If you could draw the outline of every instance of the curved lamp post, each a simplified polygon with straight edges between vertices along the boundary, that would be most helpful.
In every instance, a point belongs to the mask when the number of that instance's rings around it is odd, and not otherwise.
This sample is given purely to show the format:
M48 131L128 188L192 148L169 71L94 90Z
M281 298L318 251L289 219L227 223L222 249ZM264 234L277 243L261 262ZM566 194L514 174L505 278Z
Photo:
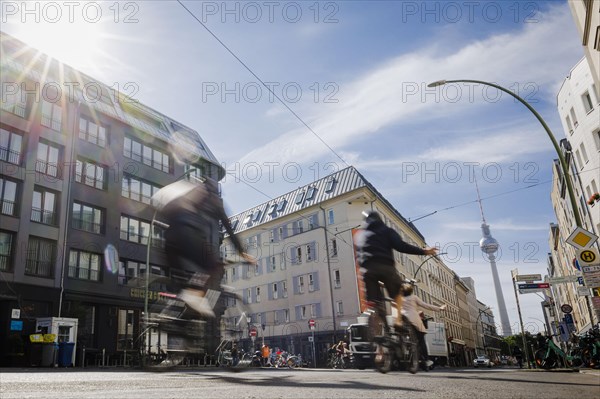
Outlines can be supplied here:
M415 271L413 277L413 279L416 279L416 277L421 267L429 260L436 257L447 254L446 252L442 252L442 253L431 255L424 260Z
M577 227L582 227L582 223L578 208L570 175L568 166L556 139L548 126L536 110L522 98L510 91L498 85L484 81L461 79L459 80L440 80L427 85L431 88L444 85L448 83L460 83L460 82L481 84L493 87L512 96L529 109L535 116L542 125L551 140L559 159L564 175L574 216Z

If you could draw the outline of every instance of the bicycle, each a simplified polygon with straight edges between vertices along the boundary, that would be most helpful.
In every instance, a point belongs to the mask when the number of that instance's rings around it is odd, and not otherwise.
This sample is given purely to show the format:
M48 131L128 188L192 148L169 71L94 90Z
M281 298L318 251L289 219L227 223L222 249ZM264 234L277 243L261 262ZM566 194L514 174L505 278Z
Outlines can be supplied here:
M403 322L401 327L394 326L388 318L394 318L388 310L388 306L391 310L392 299L383 295L383 283L380 282L380 288L382 292L382 298L374 303L374 309L368 310L369 325L369 329L374 349L374 363L377 370L382 373L387 373L394 368L400 368L405 367L410 373L414 374L418 371L419 365L419 356L418 339L416 331L406 317L402 316Z
M207 335L207 324L218 319L204 319L191 309L174 294L167 291L162 291L158 293L159 300L150 307L148 317L141 322L142 328L138 340L144 342L148 340L148 335L159 337L164 335L168 337L166 345L157 345L158 353L153 353L149 344L148 351L143 343L139 348L139 357L143 367L150 369L162 369L176 366L182 363L186 356L198 356L205 351L204 346L204 339ZM248 323L246 318L249 313L249 309L240 296L227 286L220 286L207 289L205 296L213 309L219 304L219 309L223 311L220 322L219 329L222 340L217 350L217 364L223 367L235 369L241 368L250 362L234 362L222 349L223 341L231 342L241 336ZM153 275L149 280L151 284L161 284L166 289L165 285L173 281L170 277Z
M559 359L562 359L563 363L568 367L578 367L583 363L580 355L576 350L571 350L569 354L566 354L561 348L556 345L550 337L546 337L542 347L535 352L534 359L536 365L544 369L551 369L557 367Z

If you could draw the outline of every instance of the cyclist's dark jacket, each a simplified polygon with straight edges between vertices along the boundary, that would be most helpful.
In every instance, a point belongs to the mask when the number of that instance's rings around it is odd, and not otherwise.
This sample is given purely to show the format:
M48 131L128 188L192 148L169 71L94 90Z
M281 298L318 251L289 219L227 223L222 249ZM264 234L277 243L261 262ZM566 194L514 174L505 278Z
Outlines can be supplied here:
M393 254L393 250L404 253L418 255L423 255L425 254L423 249L404 242L396 231L388 227L381 221L376 220L370 223L358 232L355 241L357 248L357 257L360 266L368 270L370 265L375 264L379 264L388 265L393 267L395 263Z

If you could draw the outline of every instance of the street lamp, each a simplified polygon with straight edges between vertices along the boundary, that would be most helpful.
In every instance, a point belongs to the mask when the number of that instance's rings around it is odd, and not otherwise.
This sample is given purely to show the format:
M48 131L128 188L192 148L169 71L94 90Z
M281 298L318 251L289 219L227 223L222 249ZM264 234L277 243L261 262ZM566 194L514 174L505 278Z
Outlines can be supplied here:
M485 334L483 326L483 321L481 318L482 313L487 315L487 311L492 309L490 305L484 309L483 310L479 309L479 314L476 320L476 332L477 332L479 324L480 318L481 320L481 324L482 334L481 334L483 350L485 355Z
M431 88L444 85L448 83L458 83L462 82L467 83L473 83L485 85L493 87L508 94L516 99L528 108L535 116L542 125L551 140L559 159L564 175L575 220L577 227L582 227L582 223L578 208L570 175L568 166L557 141L547 124L533 107L522 98L510 91L498 85L484 81L461 79L459 80L440 80L427 85Z
M446 252L442 252L442 253L432 255L426 258L418 267L414 273L413 278L413 280L416 280L417 275L421 267L430 259L443 255L447 254Z

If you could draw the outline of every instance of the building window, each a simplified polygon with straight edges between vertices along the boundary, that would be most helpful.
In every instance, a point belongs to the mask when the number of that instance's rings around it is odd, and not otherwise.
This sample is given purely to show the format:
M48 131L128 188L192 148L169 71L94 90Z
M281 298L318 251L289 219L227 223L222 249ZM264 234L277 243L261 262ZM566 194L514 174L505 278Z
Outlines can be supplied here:
M21 161L22 145L23 140L21 135L2 129L0 129L0 160L13 164L20 165Z
M276 258L275 256L271 256L269 262L269 269L271 272L275 272L276 270Z
M59 152L59 148L50 144L39 142L38 145L37 158L35 166L36 171L50 176L57 177L58 175Z
M582 99L585 111L588 113L592 112L593 110L594 109L592 100L590 95L588 91L587 91L582 95Z
M316 188L313 186L312 186L307 189L307 192L305 200L308 201L312 200L313 199L316 192Z
M31 214L31 221L51 225L56 225L56 194L52 192L36 187L33 192Z
M101 255L84 251L70 249L69 263L68 276L72 278L95 281L100 281L100 275Z
M588 155L583 142L580 145L581 154L585 163L588 163L589 161Z
M343 302L339 301L337 302L336 303L336 309L337 315L342 315L344 314L343 307Z
M246 292L247 296L246 294L246 302L247 304L251 304L252 302L252 297L251 293L252 295L251 289L247 289Z
M571 107L570 110L571 119L572 119L574 126L576 129L578 126L578 121L573 107Z
M5 272L12 272L13 268L13 246L15 235L14 233L5 231L0 231L0 271Z
M304 305L300 307L301 311L301 319L303 319L303 320L307 318L307 307L308 306Z
M292 223L292 228L293 234L298 234L303 232L303 220L298 220Z
M170 173L170 157L165 153L142 144L135 140L125 137L124 140L124 156L145 164L166 173Z
M337 240L335 239L331 239L330 241L331 253L331 257L337 257L338 255L338 251Z
M297 264L301 264L302 262L302 249L300 246L296 248L296 262Z
M341 286L341 279L340 270L338 269L336 270L334 270L334 287L336 288L340 288Z
M121 224L120 239L145 245L147 245L150 232L150 223L148 222L131 217L122 215L121 218ZM155 226L153 230L152 243L153 246L162 247L164 246L164 230L159 227Z
M283 298L287 298L288 296L287 286L287 282L286 281L282 281L281 283L282 291L282 296Z
M300 294L304 293L304 276L299 276L298 279L298 291Z
M272 295L273 299L278 299L278 285L277 283L273 283L272 290Z
M570 134L573 134L573 128L570 117L568 114L565 119L566 119L566 122L568 130Z
M315 283L313 274L309 274L308 277L308 290L311 292L315 290Z
M333 209L329 209L328 212L328 224L334 224L335 219L334 217L334 213Z
M51 103L45 100L42 100L42 109L41 124L54 130L59 131L61 130L62 122L62 110L60 106L55 103Z
M256 287L256 301L257 303L261 302L261 292L260 287Z
M80 160L82 159L77 159L76 166L76 175L75 180L80 183L84 183L84 184L101 190L105 188L105 168L90 161Z
M160 188L160 187L141 181L130 176L124 175L122 179L122 196L137 201L142 202L146 204L150 204L151 198Z
M5 85L3 81L1 89L1 95L2 101L0 101L0 108L4 110L17 115L23 118L27 117L26 116L27 102L27 96L25 92L23 92L19 86L15 84L16 92L7 92L9 85Z
M305 193L303 190L296 195L295 202L296 205L299 205L303 202Z
M100 124L94 122L85 118L81 117L79 127L79 138L87 141L97 145L101 147L105 147L107 142L106 135L106 127Z
M184 166L184 171L186 175L186 179L189 181L198 180L202 180L206 177L205 169L203 166L199 165L191 165L187 164L185 165ZM194 170L191 172L189 171Z
M56 254L56 241L48 240L36 237L29 237L25 269L25 274L28 275L53 278L54 271L53 264Z
M73 228L99 234L103 233L103 210L77 202L73 202L72 221L72 226Z
M17 183L10 180L0 177L1 213L5 215L16 216L17 214L16 198L17 196Z
M306 256L307 262L312 261L313 255L311 252L311 245L306 245Z
M329 193L332 192L335 186L336 181L335 178L331 177L326 183L325 192Z

